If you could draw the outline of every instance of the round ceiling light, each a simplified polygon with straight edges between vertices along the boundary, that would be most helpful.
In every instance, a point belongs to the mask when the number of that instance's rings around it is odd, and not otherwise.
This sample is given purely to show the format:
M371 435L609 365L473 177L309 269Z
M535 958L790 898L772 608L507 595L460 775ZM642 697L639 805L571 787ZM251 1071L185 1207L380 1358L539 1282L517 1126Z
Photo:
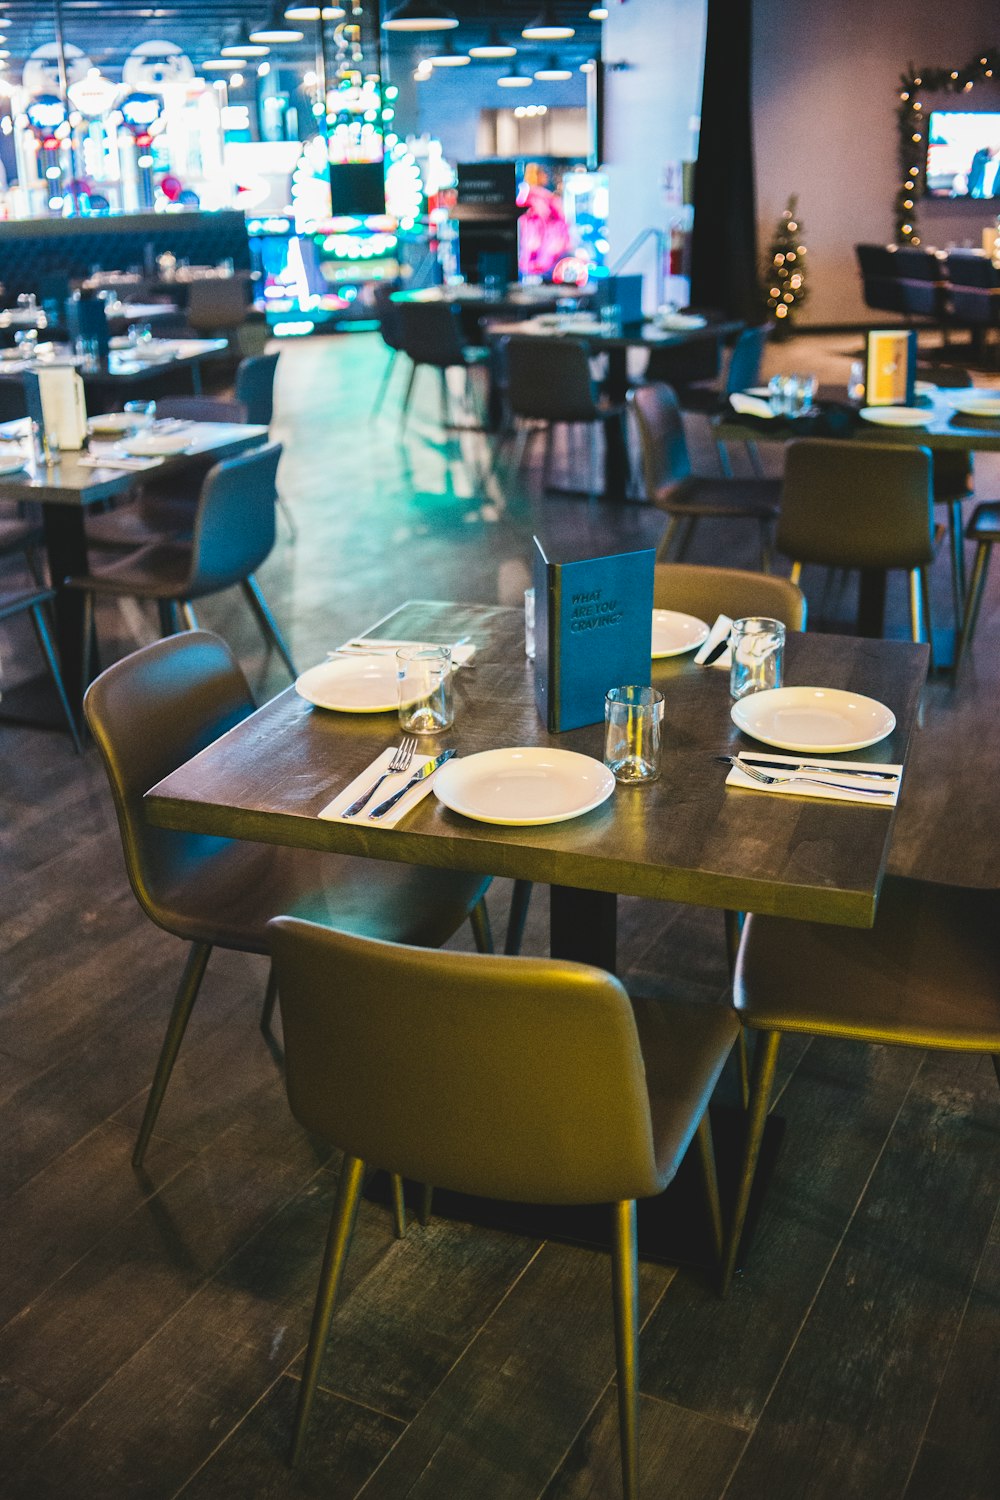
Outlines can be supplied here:
M499 86L507 88L521 88L532 86L534 79L521 73L515 64L508 73L498 78L497 82Z
M470 63L471 59L469 54L456 48L450 36L437 53L425 59L433 68L465 66Z
M390 31L429 31L453 29L458 26L458 19L447 7L432 0L402 0L401 4L394 7L381 22L382 29Z
M471 57L482 59L499 59L516 56L517 48L513 45L502 40L498 27L494 25L490 28L486 42L468 49Z
M572 71L568 68L560 66L556 56L552 55L545 66L534 71L534 78L539 81L546 82L566 81L573 77Z
M539 15L528 25L522 29L522 37L531 40L560 40L572 38L575 34L575 27L559 21L554 4L548 3L543 6Z
M303 33L294 26L285 21L282 12L280 1L273 6L271 14L266 23L252 28L249 34L250 41L270 45L278 45L303 40Z
M325 5L321 8L317 5L291 3L287 5L284 10L285 19L291 21L308 21L341 19L345 14L345 9L338 5Z
M269 47L262 43L250 41L248 33L244 30L237 42L224 46L220 49L220 56L242 59L253 57L263 57L269 53Z

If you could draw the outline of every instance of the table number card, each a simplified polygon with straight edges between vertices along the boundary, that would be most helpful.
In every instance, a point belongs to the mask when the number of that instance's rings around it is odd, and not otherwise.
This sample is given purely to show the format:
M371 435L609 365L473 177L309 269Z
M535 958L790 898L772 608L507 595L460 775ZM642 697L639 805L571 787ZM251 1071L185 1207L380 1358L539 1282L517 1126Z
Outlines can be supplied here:
M869 406L908 405L913 403L917 356L917 336L914 330L870 331L867 337L866 378L866 401Z
M558 561L550 560L536 536L534 565L536 650L535 665L536 701L540 715L551 732L560 732L604 721L605 694L612 686L649 685L651 674L651 639L655 553L652 549L592 558Z

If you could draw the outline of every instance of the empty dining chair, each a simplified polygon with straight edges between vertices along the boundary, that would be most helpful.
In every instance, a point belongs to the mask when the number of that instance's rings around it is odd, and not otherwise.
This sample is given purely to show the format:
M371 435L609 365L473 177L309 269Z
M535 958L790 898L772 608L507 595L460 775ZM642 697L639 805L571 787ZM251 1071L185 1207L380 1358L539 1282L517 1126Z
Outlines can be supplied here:
M779 480L695 475L692 470L679 401L669 385L649 385L632 389L628 398L639 434L645 498L667 514L668 523L657 549L657 558L666 559L675 542L677 559L682 558L691 542L698 522L707 519L748 519L758 527L761 564L766 572L770 569L774 525L779 509L781 487Z
M798 583L804 562L832 568L878 571L903 570L909 574L911 628L913 641L932 640L929 574L935 547L931 454L929 448L833 439L809 438L791 441L786 447L785 470L776 539L777 549L793 561L791 578Z
M200 336L216 336L227 337L243 324L248 314L248 287L243 278L235 276L221 277L195 279L190 284L186 308L186 316L189 327Z
M994 545L1000 542L1000 502L985 502L976 506L965 534L968 539L976 544L976 553L955 654L953 670L953 681L957 681L959 672L973 639L978 621Z
M512 420L513 451L511 467L515 473L520 466L531 431L529 423L544 423L545 449L541 489L547 489L551 468L554 426L585 426L590 438L588 493L593 500L603 488L598 449L599 433L606 422L617 422L621 428L626 449L625 425L627 409L624 404L604 400L594 384L586 343L566 337L509 336L502 341L501 356L505 370L507 406Z
M576 963L419 950L360 938L282 916L270 925L286 1052L286 1080L291 1111L307 1130L345 1152L315 1306L294 1427L292 1463L301 1456L367 1164L456 1191L521 1202L612 1204L612 1274L623 1492L627 1500L638 1498L638 1356L636 1199L659 1194L672 1179L691 1141L697 1136L716 1240L720 1222L707 1104L738 1030L729 1006L632 1004L621 982L603 971Z
M725 409L730 395L758 385L761 378L761 369L766 345L773 332L773 324L767 323L744 329L740 332L732 346L722 381L713 385L695 385L685 388L678 393L682 410L690 414L700 414L710 417ZM728 476L732 471L726 444L717 439L716 445L722 472ZM746 442L745 446L755 474L760 475L761 469L756 442Z
M141 1165L213 946L267 955L269 946L266 923L277 914L291 911L354 933L411 943L436 945L447 941L471 915L477 942L489 942L482 901L488 882L486 877L196 835L155 828L145 820L142 799L147 790L254 711L255 705L244 674L228 646L215 635L195 631L157 642L110 666L89 688L83 702L87 721L103 760L115 805L128 877L139 906L158 927L190 944L136 1144L133 1162Z
M389 353L372 411L373 418L379 414L384 401L398 356L405 352L402 311L400 305L393 301L394 294L399 288L396 282L376 283L372 296L378 319L380 336Z
M780 620L789 631L805 630L807 611L806 599L800 588L789 579L775 575L730 568L680 563L658 563L654 570L654 607L691 614L711 624L722 613L734 619L747 616L761 616Z
M0 624L22 614L28 614L31 618L38 644L53 682L76 753L81 754L81 745L75 719L66 693L58 660L46 617L46 610L55 596L54 591L49 588L36 586L30 589L0 594Z
M413 361L402 407L402 420L406 420L418 371L422 367L435 368L439 373L442 426L453 426L447 377L448 370L458 368L464 371L466 402L471 399L470 371L488 360L489 350L476 346L468 346L463 342L460 314L457 305L444 301L408 301L400 303L403 352Z
M1000 1083L1000 897L996 891L963 889L889 876L884 884L873 929L864 930L757 915L747 917L737 962L734 989L735 1003L743 1025L756 1033L748 1135L734 1212L727 1239L723 1288L728 1288L739 1258L740 1242L768 1110L782 1035L794 1033L916 1048L991 1054Z
M275 478L282 445L270 444L217 464L209 471L200 489L191 541L167 540L154 542L93 569L90 573L66 579L67 586L84 592L86 600L84 641L90 643L94 598L130 597L157 603L163 635L179 628L179 616L190 630L197 628L192 602L238 585L251 607L267 643L275 647L293 678L297 675L291 654L255 578L256 571L270 553L275 543ZM89 677L89 661L85 663L85 675Z
M251 424L269 427L274 416L274 393L279 360L279 353L267 353L244 358L237 367L234 386L235 398L243 407L245 421Z

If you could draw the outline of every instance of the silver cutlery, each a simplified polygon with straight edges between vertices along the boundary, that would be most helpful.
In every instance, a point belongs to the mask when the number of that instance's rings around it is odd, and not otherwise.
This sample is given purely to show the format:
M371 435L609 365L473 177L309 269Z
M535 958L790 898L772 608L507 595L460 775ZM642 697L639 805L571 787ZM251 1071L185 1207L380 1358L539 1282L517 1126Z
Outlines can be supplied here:
M381 644L376 638L371 641L361 639L345 642L341 647L327 653L329 659L341 656L384 656L395 657L402 643ZM453 652L458 648L469 643L470 638L467 634L449 645ZM473 665L469 663L452 663L456 667Z
M759 770L751 764L728 757L717 757L717 759L727 759L752 780L768 786L796 783L804 783L824 787L839 789L866 796L881 797L889 797L893 795L894 788L858 786L794 774L783 776L775 776Z
M386 771L379 776L358 799L357 799L343 812L342 817L353 817L360 813L380 786L390 775L404 773L409 769L416 747L416 735L405 735L393 756Z
M435 772L438 768L457 754L456 749L450 749L435 758L424 763L402 788L372 810L368 815L369 819L377 819L382 817L404 797L408 791Z
M830 766L814 764L779 762L756 756L748 757L717 756L718 761L739 766L744 769L748 763L765 770L772 770L787 774L815 772L841 774L868 779L895 781L900 780L900 773L895 771L857 769L840 766Z

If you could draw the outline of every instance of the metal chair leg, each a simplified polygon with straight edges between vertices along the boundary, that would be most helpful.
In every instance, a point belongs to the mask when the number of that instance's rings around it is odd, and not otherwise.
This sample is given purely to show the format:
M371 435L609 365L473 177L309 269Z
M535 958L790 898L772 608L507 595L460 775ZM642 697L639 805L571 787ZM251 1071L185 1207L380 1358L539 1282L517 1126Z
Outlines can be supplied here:
M420 1205L418 1212L419 1221L422 1227L427 1227L432 1215L433 1197L434 1187L429 1184L422 1184Z
M727 1296L735 1269L759 1152L763 1137L775 1073L780 1042L780 1033L763 1031L759 1034L755 1051L752 1089L746 1140L740 1178L722 1266L721 1295Z
M298 675L288 647L267 604L254 576L250 574L240 585L258 621L266 641L277 650L294 681Z
M722 475L727 478L733 478L733 470L726 444L720 440L716 440L716 444Z
M471 911L469 918L472 929L477 951L481 953L491 953L495 952L488 912L485 904L485 900L481 899Z
M179 602L178 606L185 628L190 631L195 631L199 629L197 618L193 608L189 601L184 600Z
M175 998L133 1154L132 1163L135 1168L141 1167L172 1071L205 971L212 948L210 943L198 942L192 944Z
M930 653L928 670L931 675L936 669L930 583L930 571L928 567L920 568L919 584L922 614Z
M355 1223L364 1175L364 1163L356 1157L346 1157L343 1163L320 1276L295 1419L289 1462L294 1467L301 1458L330 1325Z
M406 1237L406 1215L404 1195L403 1180L399 1174L391 1173L390 1178L390 1192L393 1215L395 1238L401 1239Z
M656 562L667 561L670 549L676 537L681 524L682 517L672 515L668 518L668 523L658 545L655 558Z
M1000 1085L1000 1054L992 1054L992 1059L994 1068L997 1078L998 1085Z
M447 370L442 367L439 371L439 383L442 427L447 429L452 425L448 386L447 381Z
M91 680L93 659L95 624L94 617L94 598L90 591L84 592L82 628L82 680L80 686L81 699L85 694Z
M39 603L32 606L29 611L31 616L40 648L44 656L57 691L71 736L75 751L78 755L82 753L82 747L74 716L65 689L58 661L45 618L43 605Z
M975 631L992 553L992 543L980 542L977 549L960 632L956 647L953 671L953 681L957 680L958 672Z
M273 965L269 969L267 984L260 1020L260 1029L265 1036L269 1036L271 1032L271 1025L278 993L276 974Z
M774 532L773 525L770 521L764 520L760 522L760 549L761 571L766 574L770 574L773 569Z
M371 415L373 419L378 416L384 401L399 351L393 350L387 363L381 380Z
M298 528L289 502L282 495L276 494L276 504L279 515L283 518L289 534L289 539L294 541L298 534Z
M714 1249L717 1263L721 1269L724 1240L723 1223L715 1156L709 1113L707 1107L697 1128L696 1139Z
M638 1330L639 1326L636 1209L634 1199L613 1204L612 1273L622 1484L624 1500L639 1500L638 1434L639 1410L638 1373Z
M752 471L755 477L760 478L764 478L764 471L760 456L759 447L756 441L747 441L745 447Z
M415 361L411 366L410 372L400 412L400 421L401 427L406 424L418 369L418 365Z
M677 561L683 561L692 543L699 519L697 516L686 517L687 524L678 545L677 556Z
M524 930L533 887L533 883L523 879L515 879L513 887L504 947L504 955L516 955L520 953Z
M801 578L802 566L801 561L793 561L790 572L790 581L799 587Z
M728 968L731 982L734 977L745 913L726 910L724 913ZM741 1096L744 1110L748 1108L749 1100L749 1058L745 1029L741 1028L737 1043L737 1056Z
M964 614L966 591L966 565L964 545L962 504L961 499L953 499L948 505L949 546L950 554L954 615L956 626L960 627Z

